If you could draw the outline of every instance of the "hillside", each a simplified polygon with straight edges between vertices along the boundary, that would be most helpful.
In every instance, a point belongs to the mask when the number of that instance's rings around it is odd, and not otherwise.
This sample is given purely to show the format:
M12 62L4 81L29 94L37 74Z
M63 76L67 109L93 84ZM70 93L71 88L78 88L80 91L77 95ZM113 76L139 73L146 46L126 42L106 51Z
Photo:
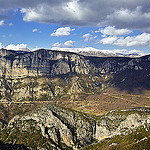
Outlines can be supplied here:
M127 137L130 132L143 127L145 129L140 131L148 135L149 133L149 116L150 96L149 92L150 88L150 55L137 58L119 57L101 57L85 56L70 52L65 52L42 49L32 52L16 51L1 49L0 54L0 126L1 145L4 147L9 145L9 143L19 144L14 146L37 149L37 147L48 149L78 149L91 144L96 143L106 138L111 138L115 136L119 136L123 134L124 130L128 128ZM30 140L38 141L34 143L29 143ZM126 123L130 120L130 124ZM25 140L29 137L29 141ZM65 139L70 139L69 141Z
M118 111L112 111L100 117L96 117L79 112L74 111L67 109L62 108L51 105L47 105L36 109L23 115L17 115L9 121L8 125L4 127L0 134L1 140L7 143L14 143L26 145L30 150L30 148L35 149L43 149L41 148L48 149L79 149L85 146L96 142L96 143L107 138L111 138L120 135L127 135L133 133L137 129L142 126L144 127L142 132L145 133L144 138L149 138L150 110L142 108L126 110ZM140 136L137 140L135 136L135 142L142 139Z

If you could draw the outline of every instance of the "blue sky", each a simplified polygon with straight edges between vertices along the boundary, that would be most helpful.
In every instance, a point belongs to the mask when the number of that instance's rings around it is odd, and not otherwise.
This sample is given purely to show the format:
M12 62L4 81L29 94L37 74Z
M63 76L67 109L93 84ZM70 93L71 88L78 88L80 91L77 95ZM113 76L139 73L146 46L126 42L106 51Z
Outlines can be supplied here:
M119 52L124 49L124 50L131 51L132 50L143 53L150 53L150 2L146 0L141 1L137 0L128 0L124 1L115 0L110 2L109 0L93 0L92 2L89 0L47 0L43 1L39 0L33 1L26 0L22 1L18 0L6 0L4 1L0 0L0 47L11 49L28 48L31 50L41 48L45 48L49 49L54 48L60 49L58 48L78 48L91 47L102 50L116 50Z

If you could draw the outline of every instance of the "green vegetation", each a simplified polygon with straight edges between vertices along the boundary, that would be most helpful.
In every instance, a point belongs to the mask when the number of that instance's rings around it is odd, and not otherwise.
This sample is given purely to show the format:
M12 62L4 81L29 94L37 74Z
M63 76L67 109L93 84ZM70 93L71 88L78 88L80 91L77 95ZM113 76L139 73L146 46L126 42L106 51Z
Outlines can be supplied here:
M43 148L51 150L53 150L54 147L60 147L58 148L68 150L72 149L68 147L64 144L60 142L57 145L53 140L49 139L48 139L42 136L41 131L41 129L36 127L36 122L32 120L28 120L28 121L22 123L21 121L16 123L18 125L13 128L8 128L1 131L3 132L0 132L0 139L5 143L9 143L22 144L29 148L32 148L33 150L37 150L37 148ZM23 129L25 130L22 130Z
M16 144L22 144L33 149L34 150L36 150L38 146L39 147L52 149L53 147L51 145L52 142L43 137L40 132L41 132L41 131L34 128L35 127L30 128L30 130L26 131L20 131L17 127L12 130L14 131L4 130L0 133L0 137L2 141L5 141L5 143L14 143L16 141L15 145Z
M135 131L127 135L118 135L112 138L109 138L104 140L97 144L93 144L89 146L83 148L83 150L144 150L142 149L148 150L150 147L150 127L142 127L144 126L140 127Z

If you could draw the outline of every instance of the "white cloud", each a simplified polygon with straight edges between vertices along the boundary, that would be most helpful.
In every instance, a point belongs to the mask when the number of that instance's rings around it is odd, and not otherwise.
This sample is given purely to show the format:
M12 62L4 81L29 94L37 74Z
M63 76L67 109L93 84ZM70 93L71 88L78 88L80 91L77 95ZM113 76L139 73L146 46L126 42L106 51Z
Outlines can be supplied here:
M13 23L12 22L7 25L12 26L13 26Z
M133 8L132 9L128 8L123 8L123 7L119 9L118 9L111 14L107 15L106 21L107 19L108 23L113 24L115 26L125 28L125 27L133 29L133 28L138 29L144 29L142 30L150 32L150 28L148 24L150 23L149 16L150 18L150 12L148 8L149 6L148 4L147 7L145 2L144 6L140 5Z
M117 36L109 36L105 38L104 37L101 41L100 39L100 43L105 44L112 44L118 39Z
M37 32L39 30L35 28L35 29L32 30L32 32Z
M1 36L4 38L7 38L5 37L10 38L14 36L12 34L6 35L5 34Z
M92 25L99 24L100 26L104 26L108 25L115 26L118 28L129 28L131 29L136 28L150 31L149 23L150 25L149 15L150 17L149 8L146 0L140 1L134 0L128 1L128 2L115 0L110 3L110 1L108 0L93 0L91 4L91 0L72 0L70 1L66 0L62 0L62 2L58 1L60 0L55 0L57 1L51 6L52 1L41 4L38 3L36 7L30 7L24 8L22 9L22 13L24 13L24 20L27 21L33 21L49 23L58 23L64 25Z
M65 36L69 36L71 31L74 31L76 29L72 29L69 27L60 27L62 28L58 28L55 32L50 35L56 37Z
M85 34L81 37L83 37L85 42L91 41L92 40L98 37L96 36L94 36L89 33Z
M142 33L142 34L135 36L128 36L124 38L118 38L118 39L114 44L114 45L123 46L141 46L150 47L150 34L146 33Z
M26 21L35 21L45 23L57 23L63 25L79 24L80 25L85 14L89 10L86 8L81 6L79 0L58 0L52 1L54 0L46 0L42 2L40 1L38 1L35 5L34 3L34 7L23 7L20 12L24 14L23 20Z
M128 36L124 38L125 37L110 36L107 37L102 39L101 41L100 39L100 43L105 44L110 44L120 46L128 46L126 47L133 46L140 46L138 47L142 46L146 47L150 47L150 34L148 33L142 33L142 34L135 36Z
M27 45L28 44L21 44L13 45L15 44L10 44L4 48L8 49L6 50L26 50L24 51L28 50Z
M0 26L3 26L4 24L4 20L1 20L0 22Z
M88 33L82 36L83 37L85 42L89 41L89 40L92 35Z
M21 44L13 45L15 44L10 44L6 46L4 46L0 41L0 48L4 48L8 50L15 50L20 51L18 50L25 51L29 51L28 47L27 49L27 44Z
M70 41L66 41L64 44L64 47L73 47L75 42L71 40L68 40Z
M104 34L102 34L102 35L100 36L104 38L108 36Z
M56 43L55 43L51 46L54 47L63 47L63 44L58 42Z
M0 9L0 19L2 20L6 19L11 16L8 10L15 11L19 8L23 16L23 21L33 21L43 23L47 23L52 24L50 23L65 25L69 25L86 26L95 25L99 24L99 26L114 26L119 29L121 28L134 29L140 29L146 32L150 31L150 25L149 27L150 21L150 5L148 0L126 0L128 1L120 0L114 0L110 2L110 0L91 0L77 0L40 0L33 1L23 0L24 1L18 0L6 0L1 2Z
M133 31L126 29L117 29L113 26L109 26L103 29L100 29L99 32L103 33L105 35L125 35L130 33ZM97 30L96 32L98 32Z
M58 48L66 48L73 47L75 42L71 40L68 41L64 42L66 43L60 43L58 42L52 45L53 49Z

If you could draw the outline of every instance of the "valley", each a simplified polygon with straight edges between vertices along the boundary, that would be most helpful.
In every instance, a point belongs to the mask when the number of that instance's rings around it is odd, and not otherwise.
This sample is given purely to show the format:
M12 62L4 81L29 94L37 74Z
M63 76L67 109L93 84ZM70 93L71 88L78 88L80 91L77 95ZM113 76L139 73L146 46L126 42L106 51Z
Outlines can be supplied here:
M85 56L70 52L64 52L42 49L32 52L11 51L4 49L0 49L0 105L0 138L2 142L7 143L21 144L30 149L38 149L87 149L94 144L93 149L100 147L99 143L104 140L104 142L108 146L113 143L106 142L109 137L112 141L117 136L133 136L135 130L139 130L145 134L149 141L150 113L150 55L136 58L120 57L101 57ZM30 144L30 140L36 141ZM140 137L140 140L145 137ZM27 138L31 139L28 141L27 142ZM114 126L112 128L112 122Z

